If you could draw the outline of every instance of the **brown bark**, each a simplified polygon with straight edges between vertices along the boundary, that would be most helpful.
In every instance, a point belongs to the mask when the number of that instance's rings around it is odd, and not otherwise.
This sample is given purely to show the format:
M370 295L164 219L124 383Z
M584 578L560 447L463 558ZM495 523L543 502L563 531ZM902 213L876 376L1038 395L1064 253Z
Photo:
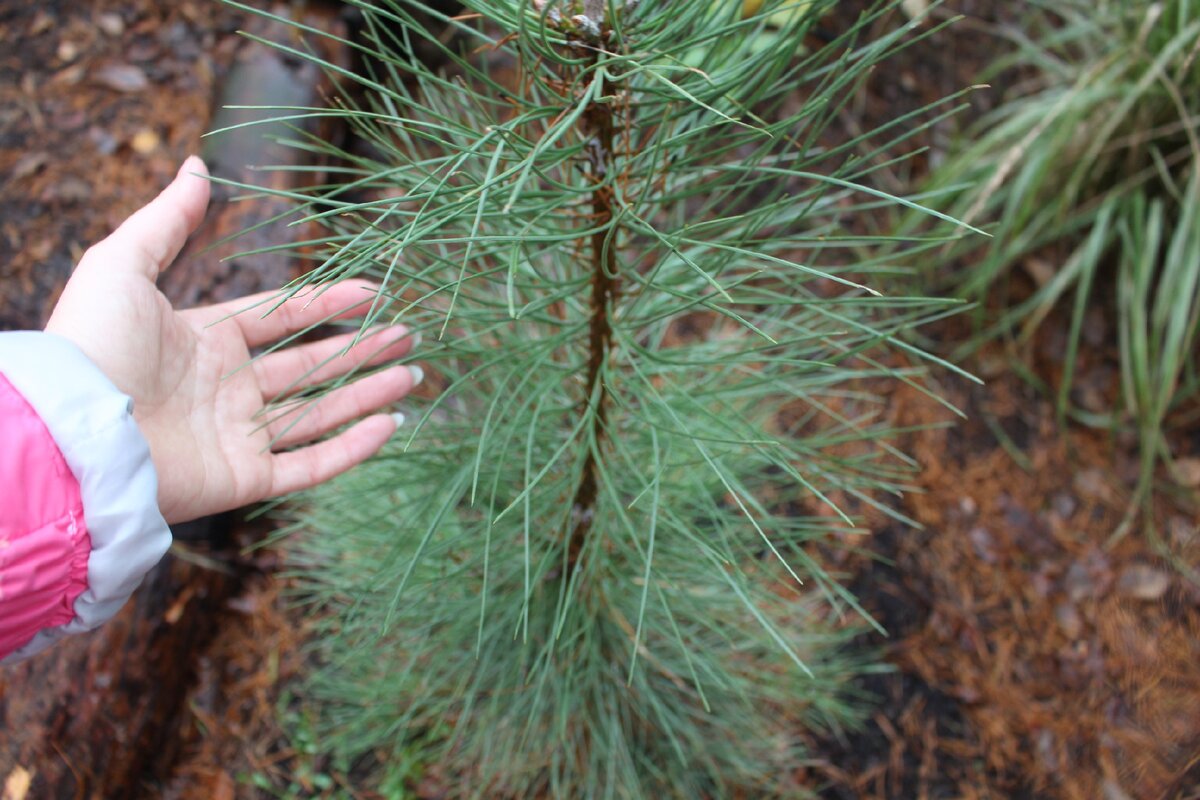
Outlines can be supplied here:
M618 243L612 225L614 218L613 198L614 184L608 179L615 166L613 152L617 121L613 102L594 102L583 114L583 129L590 138L588 147L589 173L596 186L592 196L592 213L589 223L598 228L591 238L591 316L589 326L589 358L585 408L594 405L591 429L591 445L585 460L581 479L572 502L572 525L567 544L568 576L573 573L595 517L598 490L597 461L596 456L606 434L608 389L604 381L604 367L609 358L612 342L611 314L619 292L617 249ZM612 87L601 86L598 96L604 97Z

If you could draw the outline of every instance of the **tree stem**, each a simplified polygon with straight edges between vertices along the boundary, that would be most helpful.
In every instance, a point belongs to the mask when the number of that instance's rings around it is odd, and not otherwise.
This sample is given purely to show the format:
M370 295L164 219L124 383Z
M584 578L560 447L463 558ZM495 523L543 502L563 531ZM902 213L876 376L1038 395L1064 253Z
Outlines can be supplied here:
M607 0L584 0L584 15L588 17L595 22L598 28L603 28L605 21L605 11L607 4Z
M613 334L611 316L620 289L617 274L616 237L613 229L613 185L606 180L613 167L613 148L616 123L614 105L610 102L593 102L583 113L583 129L589 138L587 150L589 174L595 185L591 200L591 224L597 228L591 236L591 315L589 329L589 357L586 384L585 408L594 405L588 452L580 481L571 506L571 528L567 543L567 576L572 575L596 513L598 489L597 455L606 434L608 391L604 378L604 367L611 351ZM607 86L601 85L597 97L605 97Z

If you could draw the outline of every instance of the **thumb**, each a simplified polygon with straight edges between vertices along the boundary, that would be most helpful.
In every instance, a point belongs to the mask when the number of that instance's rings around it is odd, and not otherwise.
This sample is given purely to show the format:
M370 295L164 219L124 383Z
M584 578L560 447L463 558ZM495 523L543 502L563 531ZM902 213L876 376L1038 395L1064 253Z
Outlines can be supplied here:
M174 260L190 235L202 221L208 204L210 191L207 167L199 157L191 156L181 166L174 180L156 198L133 214L112 234L89 251L92 256L106 265L107 269L122 269L140 272L152 281Z

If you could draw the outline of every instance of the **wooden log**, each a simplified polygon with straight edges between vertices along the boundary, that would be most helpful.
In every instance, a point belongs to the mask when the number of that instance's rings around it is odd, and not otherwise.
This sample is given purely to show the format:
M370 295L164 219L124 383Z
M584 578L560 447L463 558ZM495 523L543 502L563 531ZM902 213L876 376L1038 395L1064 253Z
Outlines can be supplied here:
M0 797L9 800L53 798L133 798L146 795L146 786L169 769L175 755L171 734L199 655L215 633L227 601L237 593L249 565L239 556L241 545L263 534L249 530L235 513L176 527L176 539L189 542L187 551L198 551L208 565L203 567L176 545L112 622L89 634L72 637L26 663L0 670ZM251 292L277 288L293 276L293 265L284 256L219 261L220 254L288 241L283 223L270 226L215 253L204 251L208 245L284 210L280 202L230 203L228 190L216 190L207 221L159 285L178 307L236 298ZM323 96L319 71L260 46L247 44L228 78L219 104L318 105ZM205 152L215 176L252 183L265 177L247 168L260 165L299 163L300 152L274 148L262 140L262 131L252 127L209 144ZM336 31L340 23L337 9L307 3L304 22ZM274 173L277 188L286 188L289 173ZM293 32L279 27L263 35L284 38ZM343 61L345 53L325 53L325 57ZM213 128L223 125L221 111Z

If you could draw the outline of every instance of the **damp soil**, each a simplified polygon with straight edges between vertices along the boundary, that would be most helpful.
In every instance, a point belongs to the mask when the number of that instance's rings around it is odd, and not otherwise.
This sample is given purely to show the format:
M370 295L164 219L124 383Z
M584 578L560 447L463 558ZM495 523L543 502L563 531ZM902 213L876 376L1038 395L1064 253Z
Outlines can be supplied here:
M1065 322L1052 316L1024 350L996 341L963 364L987 380L983 387L945 374L931 378L937 390L966 413L962 421L906 387L883 387L895 425L915 429L899 445L921 462L916 492L897 504L920 528L871 517L865 550L830 544L825 554L890 636L864 636L862 644L880 649L891 671L861 679L858 687L877 699L861 729L810 739L812 758L796 770L821 798L1029 798L1169 800L1200 797L1200 592L1161 559L1140 526L1115 544L1108 540L1128 511L1137 471L1137 442L1122 433L1059 424L1051 404L1020 373L1028 371L1053 386L1060 376ZM80 252L153 194L187 153L199 150L220 86L243 43L233 32L246 20L216 3L96 0L85 2L5 2L0 17L0 329L40 327ZM171 798L376 797L328 765L292 690L304 669L302 617L289 608L275 556L268 549L240 563L241 589L213 613L216 632L193 658L196 674L168 733L172 758L149 767L130 795ZM1015 4L962 0L947 5L967 18L898 55L890 68L876 75L839 122L850 135L979 82L980 71L1004 45L992 28L1016 16ZM1200 564L1195 492L1163 491L1147 519L1180 558ZM1008 89L1003 75L973 93L965 116L938 123L911 144L930 148L889 178L902 185L937 160L958 129L998 103ZM1098 312L1082 356L1088 389L1103 399L1115 393L1116 332ZM934 345L947 348L971 333L968 321L958 318L928 332ZM434 764L411 787L415 798L446 797ZM1179 430L1178 455L1200 457L1200 429ZM836 26L863 4L845 0L828 24ZM215 260L193 269L223 270Z

